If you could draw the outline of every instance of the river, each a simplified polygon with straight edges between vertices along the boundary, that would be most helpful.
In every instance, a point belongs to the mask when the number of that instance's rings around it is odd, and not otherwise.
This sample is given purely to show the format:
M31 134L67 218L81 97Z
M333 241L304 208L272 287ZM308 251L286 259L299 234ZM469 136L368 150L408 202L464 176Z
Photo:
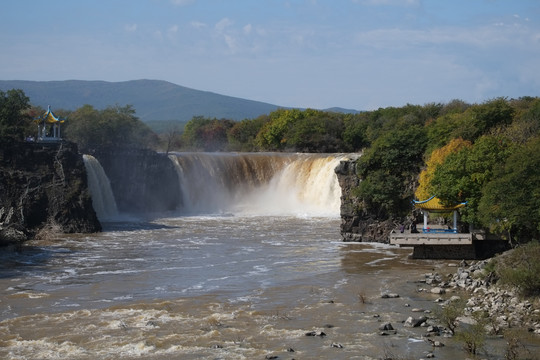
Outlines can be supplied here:
M0 256L0 359L383 359L419 359L433 351L437 359L455 359L465 357L460 344L449 338L439 339L447 346L435 349L423 338L426 329L404 327L403 322L408 316L419 316L418 309L429 311L438 306L434 301L440 296L418 291L425 273L454 271L455 261L410 260L411 250L386 245L342 242L339 233L340 217L334 199L317 207L313 199L310 206L283 201L285 208L278 210L279 199L275 196L268 209L252 197L235 200L235 206L204 214L175 214L149 219L125 217L103 222L104 232L96 234L55 235L46 240L30 241L23 246L22 252L4 252ZM397 331L395 335L380 336L379 326L389 321ZM398 298L382 299L384 293L398 293ZM267 192L263 198L273 198ZM306 336L313 331L317 336Z

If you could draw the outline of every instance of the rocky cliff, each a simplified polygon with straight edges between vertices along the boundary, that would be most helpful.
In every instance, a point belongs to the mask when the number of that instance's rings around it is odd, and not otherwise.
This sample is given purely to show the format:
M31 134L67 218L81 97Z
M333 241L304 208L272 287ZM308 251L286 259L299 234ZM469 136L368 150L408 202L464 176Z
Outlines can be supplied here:
M141 215L148 215L176 210L180 205L181 198L178 175L172 162L165 154L161 154L151 150L143 149L115 148L103 148L87 151L99 161L109 179L119 213Z
M335 170L342 191L340 212L342 221L340 231L344 241L373 242L389 243L389 233L394 229L399 228L400 223L404 222L404 219L379 219L375 215L364 211L361 199L354 195L354 189L359 186L360 180L356 172L356 160L346 160L339 163Z
M87 232L96 232L102 229L94 210L87 185L86 172L81 154L79 154L76 144L67 142L46 144L38 143L24 143L4 140L0 144L0 246L16 245L34 236L42 229L51 228L64 233Z

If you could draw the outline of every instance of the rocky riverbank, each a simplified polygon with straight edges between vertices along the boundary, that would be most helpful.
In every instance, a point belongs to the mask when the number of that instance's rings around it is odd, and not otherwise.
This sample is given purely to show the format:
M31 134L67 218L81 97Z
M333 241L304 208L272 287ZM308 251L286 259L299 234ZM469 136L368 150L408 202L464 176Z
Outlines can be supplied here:
M77 145L69 142L47 143L5 141L0 144L0 246L19 245L42 231L52 230L65 233L84 232L84 233L101 231L101 226L94 211L87 183L86 172L81 154L78 153Z
M488 332L492 334L502 334L506 329L519 328L540 335L540 302L538 298L530 299L521 299L516 289L502 287L496 283L494 273L485 270L490 260L483 260L469 263L462 262L455 273L449 275L447 279L443 279L437 274L426 274L426 284L431 285L430 292L441 293L458 293L464 290L464 297L468 298L465 307L465 316L470 316L475 313L481 312L487 315L489 321Z
M540 301L539 297L531 298L524 298L519 295L517 289L500 286L497 282L496 276L490 270L490 260L484 260L469 263L461 262L456 271L445 276L438 273L426 273L424 278L418 281L426 285L417 291L440 295L435 301L440 305L440 310L431 315L415 318L409 317L404 324L413 327L426 326L425 338L435 347L444 347L444 337L451 337L456 335L458 341L462 342L465 350L472 354L486 350L481 348L487 338L504 337L506 343L505 358L510 359L526 358L537 359L529 356L535 352L530 343L538 344L540 340ZM532 335L527 341L522 337L527 333ZM381 328L383 336L387 328Z
M495 356L502 356L506 359L539 359L533 355L540 342L540 301L539 297L523 298L516 289L501 286L493 272L490 260L468 262L463 261L455 266L457 271L444 274L436 272L425 273L422 278L415 281L418 285L416 291L429 297L436 296L434 302L439 305L431 309L414 308L410 310L413 315L396 323L382 322L379 328L379 336L399 336L400 327L422 329L422 339L430 344L435 351L429 352L421 359L447 356L445 346L461 342L465 351L472 355L483 353ZM397 293L389 292L382 294L381 299L398 299L402 297ZM489 338L490 345L495 345L499 340L498 350L482 347ZM387 356L385 360L402 359L398 356Z

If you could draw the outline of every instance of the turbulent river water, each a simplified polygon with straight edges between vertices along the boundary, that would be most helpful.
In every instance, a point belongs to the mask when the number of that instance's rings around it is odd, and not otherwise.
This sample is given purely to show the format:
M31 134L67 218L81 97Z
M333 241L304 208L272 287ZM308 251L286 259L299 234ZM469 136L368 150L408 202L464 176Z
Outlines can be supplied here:
M426 329L405 327L402 322L409 316L419 316L412 309L431 310L437 306L433 301L439 296L418 291L424 284L418 282L426 272L449 272L450 262L409 260L410 250L381 245L342 242L339 233L339 192L326 203L317 205L317 200L296 199L294 205L274 193L266 185L264 197L272 206L267 209L260 197L250 197L216 213L174 214L148 220L120 218L104 222L104 232L96 234L59 235L46 240L30 241L21 251L0 254L0 359L383 359L418 359L433 351L438 359L456 359L464 357L460 345L449 339L440 339L447 345L443 348L434 348L422 338ZM397 331L396 335L380 336L378 326L389 321ZM398 293L400 298L381 299L383 293ZM336 177L331 171L326 177ZM306 336L313 331L318 336Z

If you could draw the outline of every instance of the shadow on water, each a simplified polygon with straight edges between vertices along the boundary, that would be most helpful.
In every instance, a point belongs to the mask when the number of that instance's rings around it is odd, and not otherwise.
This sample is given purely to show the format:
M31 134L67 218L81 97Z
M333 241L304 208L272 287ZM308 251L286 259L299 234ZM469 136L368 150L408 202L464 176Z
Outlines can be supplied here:
M179 228L176 226L172 226L164 224L157 223L149 221L142 221L139 220L135 221L120 221L102 222L102 227L104 232L114 232L144 230L151 230L170 229Z
M23 275L25 273L43 270L44 271L48 262L55 257L67 253L73 253L74 251L64 248L60 248L37 246L24 244L19 251L11 250L0 251L0 278L11 278Z
M70 247L59 246L55 246L54 240L43 242L39 241L37 246L34 241L25 242L19 249L0 249L0 278L8 279L17 277L32 272L47 272L49 263L59 257L74 256L84 250ZM130 221L102 222L103 232L115 232L145 230L173 229L178 227L146 221Z

